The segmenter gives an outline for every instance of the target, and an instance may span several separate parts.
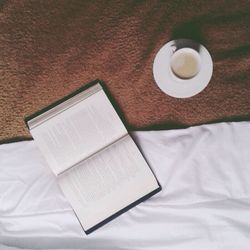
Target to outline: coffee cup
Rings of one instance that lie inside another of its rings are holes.
[[[158,52],[154,60],[153,67],[153,75],[156,82],[159,87],[162,91],[170,96],[178,98],[187,98],[195,95],[202,91],[208,84],[211,78],[213,71],[213,64],[211,56],[207,49],[201,44],[195,41],[187,39],[178,39],[170,41],[163,46]]]
[[[175,51],[171,57],[170,62],[170,67],[171,71],[175,77],[181,80],[185,80],[190,79],[194,77],[199,73],[201,66],[201,59],[199,54],[195,49],[186,47],[188,48],[182,48]]]

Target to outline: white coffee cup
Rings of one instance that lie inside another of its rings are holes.
[[[175,50],[170,60],[170,70],[172,74],[172,76],[180,80],[186,80],[190,79],[194,77],[199,73],[201,66],[201,59],[200,55],[195,49],[187,47],[185,48],[186,47],[179,49]]]
[[[172,97],[181,98],[188,98],[193,96],[201,92],[207,86],[211,79],[213,71],[213,62],[210,54],[206,48],[201,44],[195,41],[188,39],[177,39],[168,42],[160,48],[155,57],[153,65],[153,73],[154,79],[156,83],[161,90],[168,95]],[[184,60],[187,56],[191,61],[191,63],[188,63],[188,60]]]

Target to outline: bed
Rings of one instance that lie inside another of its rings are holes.
[[[250,2],[242,0],[237,2],[231,1],[88,1],[33,1],[5,0],[0,2],[0,250],[33,249],[103,249],[202,250],[250,250],[250,240],[250,88],[250,50],[249,41],[250,19]],[[162,186],[162,192],[134,208],[88,236],[84,234],[71,208],[61,192],[52,173],[32,140],[23,120],[27,116],[64,96],[95,78],[103,80],[124,123],[136,141]],[[188,99],[178,99],[165,95],[153,81],[152,66],[156,54],[166,42],[179,38],[190,38],[202,44],[211,52],[214,68],[211,82],[200,94]]]
[[[32,140],[0,145],[0,249],[12,250],[17,249],[134,249],[209,250],[213,249],[228,250],[248,250],[250,245],[250,122],[234,122],[230,123],[221,123],[191,127],[186,129],[155,131],[136,131],[131,134],[157,177],[162,187],[162,191],[153,197],[137,206],[91,234],[86,236],[82,230],[70,206],[62,194],[50,169]]]

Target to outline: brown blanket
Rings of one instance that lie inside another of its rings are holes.
[[[23,122],[24,116],[28,115],[76,89],[83,84],[97,78],[103,80],[123,114],[128,129],[148,129],[178,127],[221,121],[249,120],[250,116],[250,1],[113,1],[38,1],[0,0],[0,140],[30,135]],[[158,88],[153,79],[152,72],[152,65],[155,55],[162,45],[171,39],[180,37],[193,39],[205,45],[211,53],[214,64],[214,73],[211,81],[207,88],[197,96],[186,99],[176,99],[166,95]]]

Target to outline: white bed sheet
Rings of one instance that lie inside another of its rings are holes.
[[[29,249],[133,249],[210,250],[250,250],[250,122],[240,122],[238,123],[224,123],[199,126],[180,130],[137,132],[133,132],[132,135],[149,163],[163,188],[161,192],[86,237],[82,230],[71,208],[61,192],[54,177],[33,141],[29,141],[0,145],[0,249],[14,249],[18,248]]]

